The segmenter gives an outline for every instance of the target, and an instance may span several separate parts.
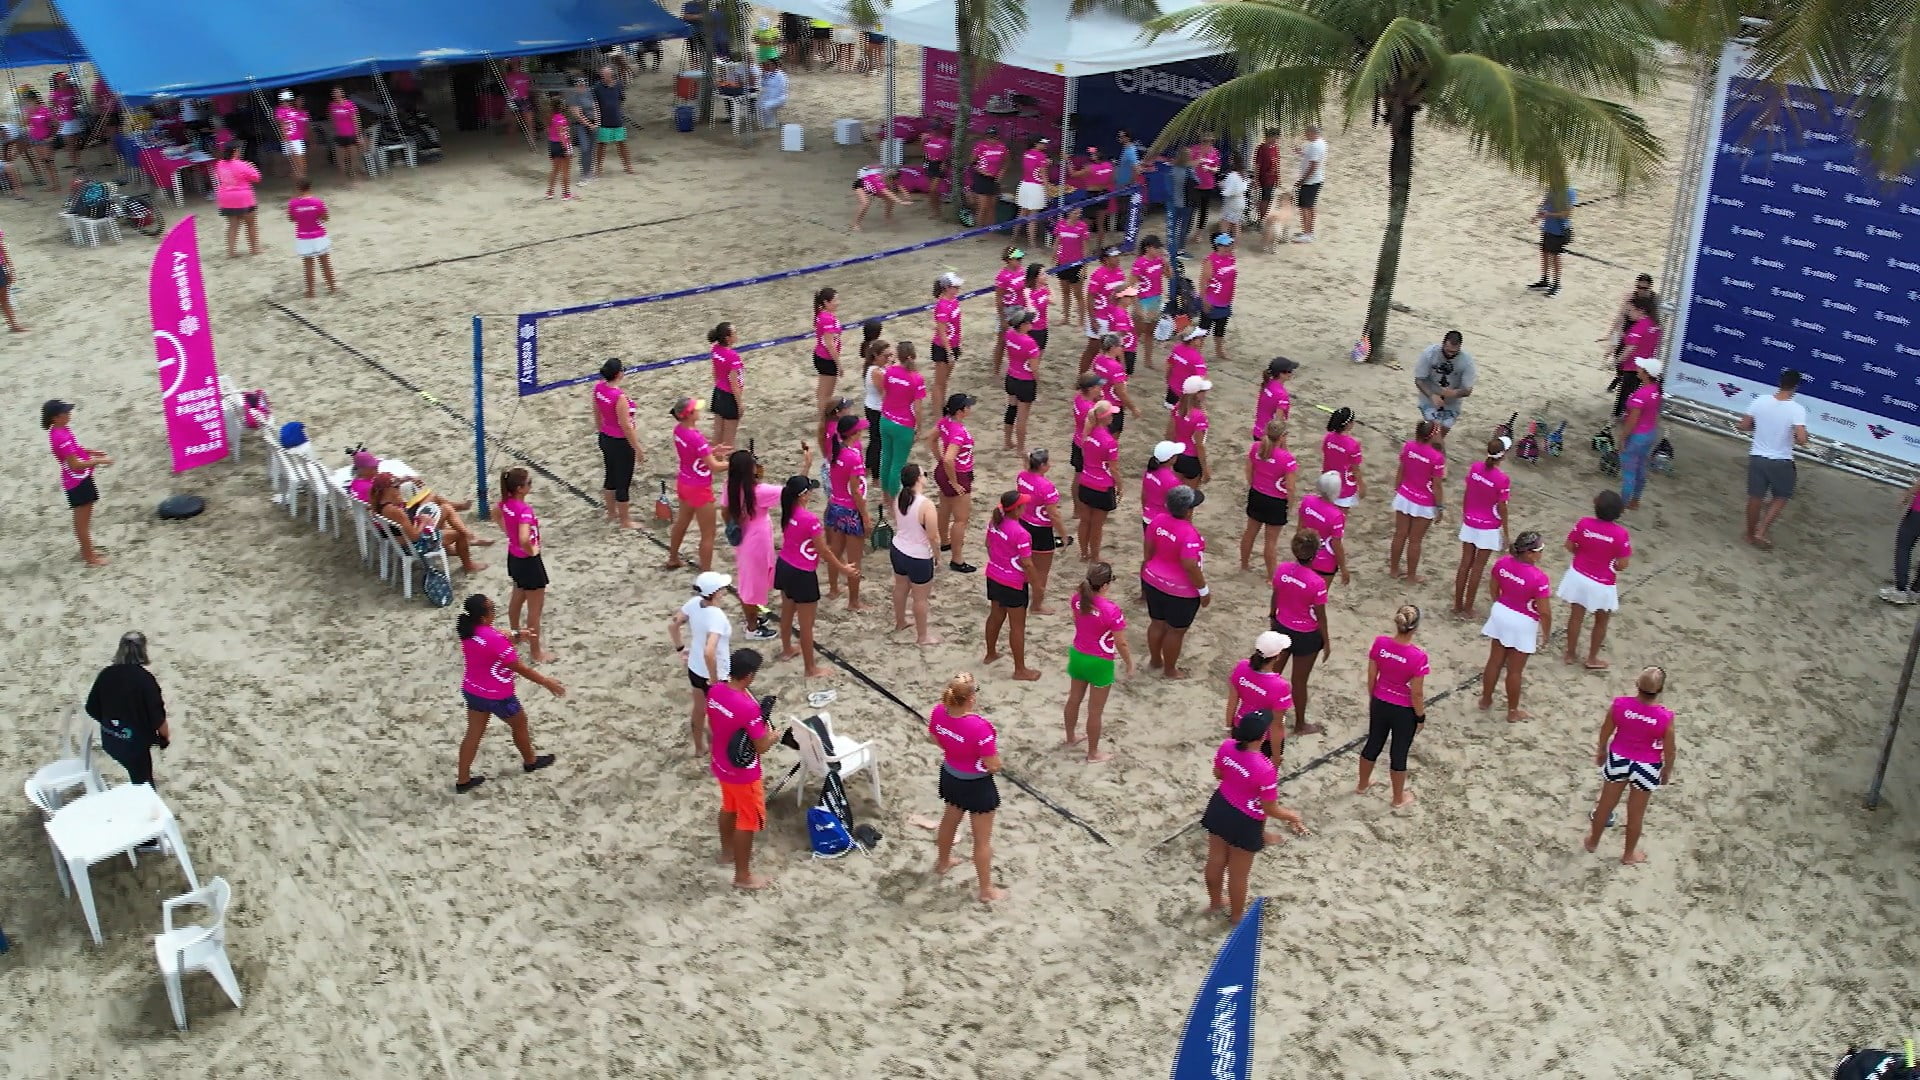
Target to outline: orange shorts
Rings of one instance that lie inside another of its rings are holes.
[[[735,818],[734,826],[737,830],[751,832],[763,831],[766,824],[766,800],[763,780],[757,779],[750,783],[741,784],[719,783],[722,799],[720,812],[733,814]]]
[[[676,493],[682,505],[697,508],[706,506],[715,502],[715,492],[711,485],[699,485],[693,486],[683,485],[676,482]]]

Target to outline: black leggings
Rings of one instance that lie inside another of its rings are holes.
[[[1910,576],[1912,551],[1916,543],[1920,541],[1920,512],[1909,509],[1904,516],[1897,531],[1894,566],[1894,589],[1911,591],[1918,582]]]
[[[101,748],[111,757],[126,769],[131,784],[153,785],[153,772],[151,746],[120,739],[109,734],[103,729],[101,736]]]
[[[603,490],[612,491],[617,504],[630,502],[630,489],[635,467],[635,453],[631,444],[626,438],[617,438],[600,433],[598,437],[605,470]]]
[[[1402,706],[1370,698],[1369,730],[1361,756],[1370,763],[1376,760],[1391,737],[1390,768],[1393,772],[1407,772],[1407,758],[1418,724],[1415,714],[1410,706]]]
[[[868,477],[876,481],[880,480],[881,452],[881,441],[880,436],[881,415],[878,409],[866,409],[865,413],[868,425],[864,450],[864,458]]]
[[[1636,369],[1632,371],[1617,371],[1615,381],[1617,389],[1614,403],[1613,416],[1618,417],[1624,414],[1627,398],[1639,388],[1642,382],[1640,374]]]

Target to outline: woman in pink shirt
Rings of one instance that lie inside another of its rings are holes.
[[[1125,339],[1119,333],[1109,332],[1102,335],[1098,352],[1087,374],[1102,380],[1099,396],[1117,408],[1111,423],[1113,433],[1118,438],[1123,434],[1125,418],[1130,415],[1136,418],[1141,416],[1140,408],[1132,401],[1128,385],[1131,373],[1125,358]]]
[[[874,345],[882,366],[877,375],[881,391],[880,422],[881,453],[880,482],[890,497],[898,493],[900,468],[906,464],[910,455],[927,391],[925,379],[918,369],[916,351],[911,342],[902,342],[892,347],[882,340]]]
[[[1236,924],[1245,912],[1247,888],[1253,857],[1267,845],[1281,842],[1281,835],[1265,827],[1269,817],[1285,821],[1296,836],[1308,833],[1300,812],[1278,805],[1278,767],[1259,750],[1266,741],[1275,718],[1269,710],[1257,709],[1239,718],[1214,755],[1212,769],[1218,785],[1203,815],[1202,826],[1210,836],[1204,878],[1209,900],[1208,914],[1224,914]]]
[[[685,565],[680,549],[690,524],[698,519],[700,533],[697,564],[701,573],[710,570],[718,515],[713,486],[715,476],[726,467],[726,457],[733,451],[731,445],[711,445],[698,429],[699,401],[693,398],[681,398],[669,412],[676,422],[672,437],[678,463],[675,485],[678,505],[670,531],[668,545],[669,557],[660,569],[673,570]]]
[[[1658,301],[1652,294],[1642,295],[1636,293],[1628,298],[1626,305],[1627,328],[1607,366],[1613,368],[1616,393],[1613,414],[1617,418],[1624,412],[1628,399],[1646,380],[1637,369],[1639,361],[1652,357],[1657,353],[1662,332],[1658,319]]]
[[[508,620],[513,640],[524,641],[530,646],[534,663],[548,662],[556,658],[544,648],[541,628],[545,591],[550,581],[543,561],[539,517],[526,501],[531,486],[529,470],[516,467],[502,471],[500,499],[495,512],[507,539],[507,573],[513,585],[509,601]],[[521,626],[523,609],[525,614],[524,631]]]
[[[1198,325],[1211,335],[1215,343],[1215,358],[1223,362],[1228,359],[1225,343],[1237,276],[1237,265],[1232,249],[1233,237],[1223,232],[1212,237],[1212,249],[1202,264],[1198,286],[1203,315]]]
[[[825,519],[825,539],[828,550],[838,557],[839,563],[859,565],[865,549],[864,538],[873,531],[868,501],[868,488],[861,445],[867,425],[863,417],[846,416],[838,420],[825,446],[828,469],[828,504]],[[866,610],[860,602],[860,578],[854,577],[847,582],[848,611]],[[836,599],[841,593],[839,575],[830,562],[827,599]]]
[[[977,712],[977,688],[973,675],[962,672],[952,678],[929,717],[929,738],[941,748],[943,758],[938,786],[939,794],[946,806],[936,837],[935,875],[943,875],[960,862],[951,855],[962,818],[971,819],[972,859],[976,872],[977,898],[987,904],[1004,898],[1008,892],[992,883],[992,823],[1000,802],[994,775],[1002,770],[995,727]]]
[[[1092,407],[1076,436],[1076,445],[1081,454],[1082,463],[1075,479],[1076,502],[1081,508],[1080,520],[1079,553],[1084,562],[1099,562],[1106,518],[1118,507],[1114,476],[1119,445],[1109,428],[1109,422],[1115,414],[1115,407],[1103,400]]]
[[[547,137],[550,169],[545,199],[553,200],[556,183],[560,186],[563,201],[573,201],[576,197],[571,191],[571,175],[572,155],[574,151],[572,125],[566,114],[563,96],[552,92],[548,97]]]
[[[1488,660],[1484,669],[1478,708],[1490,710],[1494,692],[1503,672],[1509,723],[1530,719],[1532,714],[1520,708],[1522,677],[1528,659],[1551,634],[1551,584],[1547,573],[1538,566],[1545,543],[1537,532],[1526,531],[1514,539],[1510,554],[1495,562],[1491,578],[1492,608],[1481,633],[1490,640]]]
[[[362,136],[357,105],[349,99],[345,87],[333,86],[328,107],[328,114],[336,161],[349,186],[353,184],[356,164],[363,174],[366,170],[366,163],[361,159],[365,148],[362,144]]]
[[[1249,571],[1253,546],[1257,535],[1263,537],[1263,556],[1267,575],[1271,577],[1277,564],[1278,535],[1287,523],[1298,471],[1298,463],[1286,446],[1286,421],[1277,417],[1269,421],[1261,437],[1250,446],[1246,462],[1246,480],[1248,491],[1245,510],[1247,522],[1240,540],[1240,569]]]
[[[1629,531],[1617,521],[1624,511],[1624,501],[1616,491],[1604,491],[1595,496],[1593,516],[1580,519],[1567,536],[1566,549],[1572,554],[1571,565],[1562,578],[1556,595],[1571,605],[1563,663],[1575,663],[1584,614],[1590,609],[1594,615],[1585,667],[1589,670],[1603,670],[1610,666],[1599,658],[1612,613],[1619,609],[1617,573],[1628,566],[1632,552]]]
[[[1234,666],[1229,675],[1223,724],[1229,732],[1241,717],[1257,710],[1266,710],[1276,718],[1278,731],[1270,733],[1260,746],[1260,751],[1277,765],[1283,760],[1284,719],[1292,708],[1291,689],[1283,671],[1291,644],[1290,637],[1278,631],[1268,630],[1257,635],[1252,653]]]
[[[1016,205],[1025,220],[1016,227],[1016,238],[1024,238],[1025,243],[1037,247],[1041,240],[1044,226],[1040,214],[1047,207],[1049,186],[1056,181],[1049,149],[1050,140],[1037,137],[1021,155],[1019,162],[1020,180],[1016,189]]]
[[[990,665],[999,658],[998,646],[1000,630],[1005,624],[1009,632],[1009,647],[1014,663],[1013,678],[1017,681],[1037,681],[1041,674],[1025,665],[1025,627],[1027,608],[1030,601],[1032,540],[1017,516],[1026,499],[1018,490],[1010,490],[1003,493],[991,513],[984,537],[987,559],[985,576],[989,610],[985,627],[986,647],[982,665]]]
[[[246,231],[250,254],[259,255],[257,228],[257,198],[253,187],[262,179],[257,167],[243,158],[244,144],[237,141],[228,146],[225,156],[213,165],[219,214],[227,220],[226,245],[228,258],[238,257],[236,243],[243,224]]]
[[[1173,470],[1173,462],[1185,452],[1185,444],[1171,441],[1161,441],[1154,446],[1142,475],[1140,487],[1140,510],[1143,532],[1143,545],[1149,535],[1154,522],[1165,510],[1166,492],[1182,484],[1182,478]]]
[[[1648,856],[1639,848],[1649,796],[1670,780],[1676,750],[1673,732],[1674,712],[1658,702],[1665,683],[1665,670],[1657,665],[1642,669],[1636,684],[1637,695],[1613,698],[1599,733],[1594,763],[1601,771],[1603,786],[1590,819],[1589,833],[1582,846],[1589,852],[1595,852],[1623,793],[1628,797],[1622,864],[1629,865],[1645,862]]]
[[[1291,662],[1289,693],[1294,716],[1293,732],[1296,736],[1322,733],[1324,726],[1305,722],[1309,679],[1318,661],[1332,651],[1326,609],[1328,590],[1326,579],[1312,565],[1321,548],[1320,536],[1311,527],[1299,527],[1290,541],[1291,561],[1277,566],[1272,576],[1271,630],[1288,638],[1286,652]]]
[[[1154,365],[1155,334],[1166,296],[1167,262],[1164,246],[1159,236],[1150,234],[1141,239],[1139,256],[1135,258],[1129,269],[1129,282],[1136,294],[1134,303],[1138,314],[1137,324],[1142,346],[1141,357],[1145,369],[1151,370]]]
[[[816,372],[816,409],[823,412],[833,396],[840,373],[839,362],[842,345],[842,328],[837,318],[837,291],[829,287],[818,290],[813,298],[813,313],[814,335],[813,362]]]
[[[90,527],[93,507],[100,497],[93,476],[94,469],[114,464],[110,457],[83,448],[69,427],[73,404],[55,398],[43,403],[41,427],[49,432],[49,445],[59,467],[61,483],[68,505],[72,509],[73,529],[79,545],[81,558],[89,566],[106,566],[107,559],[97,553],[92,542]]]
[[[962,311],[959,293],[964,281],[957,273],[948,270],[937,277],[933,287],[933,331],[930,348],[930,357],[933,368],[933,400],[945,401],[952,364],[959,359],[962,336]]]
[[[1093,764],[1108,760],[1110,755],[1100,750],[1104,710],[1115,675],[1115,658],[1123,662],[1126,676],[1131,676],[1134,668],[1125,634],[1126,620],[1121,609],[1107,594],[1114,575],[1110,564],[1097,562],[1088,567],[1085,578],[1068,603],[1074,619],[1074,634],[1067,665],[1070,688],[1064,707],[1065,745],[1072,746],[1080,741],[1076,730],[1081,703],[1086,700],[1086,762]]]
[[[1467,472],[1461,505],[1462,523],[1460,531],[1461,555],[1455,578],[1452,612],[1456,618],[1471,618],[1488,561],[1494,552],[1506,550],[1510,542],[1510,479],[1499,465],[1513,445],[1508,436],[1496,436],[1487,443],[1485,460],[1471,464]]]
[[[721,322],[706,335],[710,345],[713,380],[710,408],[714,418],[714,443],[721,445],[733,445],[743,412],[742,399],[744,392],[744,362],[733,346],[737,340],[737,335],[731,322]]]
[[[1361,444],[1351,433],[1358,419],[1351,408],[1342,406],[1330,415],[1322,445],[1322,470],[1336,472],[1341,478],[1340,492],[1330,500],[1341,509],[1350,509],[1365,495],[1366,489],[1362,468],[1363,452]]]
[[[1034,315],[1033,322],[1024,330],[1035,343],[1041,353],[1045,352],[1050,339],[1050,316],[1053,293],[1046,276],[1044,263],[1027,263],[1022,294],[1022,305]]]
[[[498,717],[506,723],[522,759],[523,771],[528,773],[552,766],[556,759],[554,754],[538,754],[531,738],[527,716],[515,692],[515,676],[523,677],[559,697],[566,693],[561,683],[536,671],[520,660],[512,640],[493,626],[497,608],[487,595],[477,593],[467,596],[456,626],[464,662],[462,694],[466,708],[467,729],[459,748],[455,791],[463,794],[485,782],[487,777],[470,772],[481,740],[492,718]]]
[[[1650,357],[1637,359],[1635,370],[1642,384],[1625,398],[1622,411],[1616,423],[1615,444],[1620,447],[1621,487],[1626,510],[1637,509],[1645,488],[1650,458],[1658,441],[1663,394],[1660,378],[1664,368],[1660,360]]]
[[[1406,784],[1409,750],[1425,721],[1424,678],[1431,673],[1427,653],[1412,643],[1422,617],[1419,607],[1405,604],[1393,615],[1394,634],[1377,636],[1368,653],[1369,729],[1361,755],[1356,793],[1364,794],[1370,787],[1374,768],[1382,749],[1390,744],[1391,805],[1397,809],[1416,801]]]
[[[55,132],[53,112],[43,101],[35,90],[25,88],[21,93],[21,110],[26,116],[27,152],[28,162],[37,179],[44,175],[44,184],[53,184],[57,178],[57,170],[53,159]]]
[[[773,585],[783,596],[779,627],[782,650],[780,659],[802,658],[805,678],[817,678],[824,674],[815,664],[813,630],[818,603],[821,597],[817,565],[823,559],[851,581],[859,576],[859,565],[842,562],[823,542],[824,524],[805,504],[819,483],[808,475],[789,476],[780,495],[782,537],[774,572]],[[799,642],[796,648],[792,638],[797,628]]]
[[[778,507],[782,488],[764,481],[762,467],[751,450],[734,450],[728,460],[728,477],[725,492],[725,519],[729,529],[737,530],[739,539],[734,548],[735,561],[734,586],[742,605],[747,636],[761,640],[774,638],[776,631],[765,621],[775,561],[771,518]],[[810,455],[803,444],[803,472],[810,463]]]
[[[291,174],[296,183],[307,179],[306,162],[310,120],[304,108],[298,103],[292,90],[282,90],[277,97],[279,102],[274,111],[274,121]]]
[[[1349,585],[1351,580],[1344,548],[1346,513],[1335,502],[1341,483],[1340,473],[1327,471],[1320,473],[1313,493],[1301,498],[1297,522],[1300,529],[1312,530],[1318,537],[1318,548],[1311,567],[1330,584],[1336,571],[1342,585]]]
[[[1009,328],[1008,317],[1012,311],[1022,308],[1021,294],[1024,288],[1024,270],[1021,264],[1025,256],[1024,250],[1016,246],[1009,246],[1002,252],[1002,266],[995,276],[993,286],[993,298],[996,324],[995,345],[992,361],[992,372],[996,377],[1001,375],[1006,356],[1006,332]]]
[[[937,515],[941,551],[947,555],[950,570],[961,573],[974,573],[978,568],[964,561],[964,553],[970,521],[971,500],[974,484],[974,438],[965,424],[977,400],[969,395],[955,392],[943,405],[942,418],[935,427],[935,479],[940,498]]]
[[[856,208],[849,231],[861,232],[861,224],[873,200],[878,198],[882,203],[885,224],[891,225],[895,206],[912,205],[913,199],[900,186],[898,171],[877,164],[858,168],[852,186],[856,201]]]
[[[1014,308],[1005,316],[1006,330],[1003,337],[1006,365],[1004,381],[1007,403],[1003,418],[1003,450],[1024,454],[1028,415],[1037,396],[1037,367],[1041,349],[1027,331],[1035,320],[1034,312],[1025,308]]]
[[[1082,207],[1077,204],[1068,208],[1054,231],[1054,257],[1058,278],[1061,283],[1063,300],[1061,319],[1063,326],[1074,326],[1077,312],[1083,320],[1086,316],[1087,300],[1084,281],[1085,244],[1091,232],[1089,224],[1082,217]]]
[[[1181,398],[1171,414],[1164,439],[1182,444],[1187,448],[1175,459],[1174,470],[1188,484],[1198,489],[1211,478],[1206,441],[1210,423],[1205,407],[1207,395],[1213,384],[1202,375],[1191,375],[1183,382]]]
[[[1056,527],[1056,516],[1061,498],[1057,488],[1046,475],[1050,465],[1050,452],[1043,448],[1037,448],[1027,454],[1025,469],[1016,475],[1015,488],[1026,500],[1019,509],[1019,520],[1028,533],[1032,544],[1032,612],[1037,615],[1051,615],[1055,610],[1044,606],[1055,551],[1062,545],[1061,536]]]
[[[1440,497],[1446,470],[1445,454],[1438,446],[1445,434],[1445,429],[1435,422],[1423,419],[1416,424],[1413,438],[1404,444],[1400,454],[1395,496],[1392,505],[1395,515],[1389,558],[1389,574],[1400,579],[1403,551],[1406,558],[1405,580],[1415,585],[1424,584],[1425,578],[1418,573],[1424,538],[1429,526],[1443,514]]]
[[[306,298],[311,299],[315,297],[315,270],[317,264],[329,293],[337,292],[337,287],[330,257],[330,240],[326,227],[330,214],[325,202],[311,194],[311,181],[303,177],[296,182],[298,194],[287,205],[287,217],[295,226],[294,250],[302,262]]]
[[[1291,403],[1287,383],[1298,369],[1298,363],[1286,357],[1274,357],[1268,364],[1263,373],[1261,385],[1256,401],[1254,426],[1251,437],[1258,440],[1265,431],[1268,422],[1276,416],[1284,420],[1290,420]]]
[[[630,488],[636,464],[644,459],[634,421],[634,407],[625,392],[618,384],[625,371],[619,358],[608,358],[600,369],[601,381],[595,384],[592,399],[597,442],[603,459],[603,501],[607,519],[626,529],[636,528],[630,517]]]
[[[1201,609],[1211,602],[1203,565],[1206,542],[1191,521],[1193,512],[1204,500],[1204,494],[1189,486],[1180,486],[1168,490],[1165,510],[1148,529],[1140,578],[1150,620],[1147,638],[1150,668],[1160,670],[1165,678],[1175,680],[1189,677],[1178,665],[1186,634]]]

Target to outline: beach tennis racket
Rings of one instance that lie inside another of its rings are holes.
[[[674,515],[673,507],[667,493],[665,481],[660,482],[660,491],[654,505],[654,515],[657,521],[668,522],[672,520]]]

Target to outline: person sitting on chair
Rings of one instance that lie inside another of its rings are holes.
[[[431,531],[443,534],[445,547],[460,561],[463,570],[475,574],[487,567],[472,558],[471,548],[492,543],[485,540],[476,540],[448,501],[433,495],[417,478],[400,479],[382,471],[372,478],[367,503],[374,515],[399,530],[409,545],[418,550],[421,538]]]

